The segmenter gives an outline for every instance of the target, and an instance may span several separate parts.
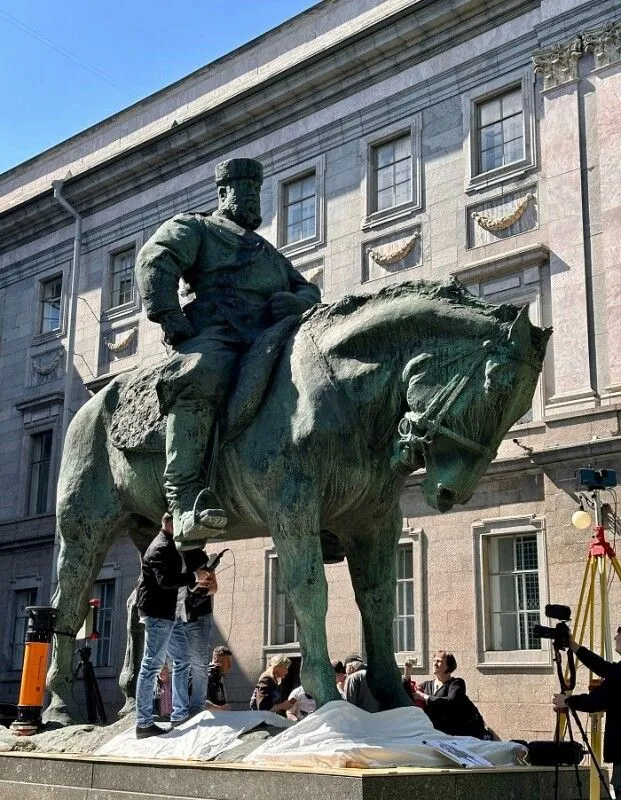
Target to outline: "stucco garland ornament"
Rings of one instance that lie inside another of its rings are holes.
[[[420,233],[417,232],[403,242],[398,242],[396,246],[388,246],[378,249],[369,248],[367,252],[376,264],[383,267],[390,266],[404,259],[412,250],[416,242],[420,237]]]
[[[120,352],[125,349],[130,345],[134,338],[137,332],[137,328],[133,327],[128,333],[125,337],[118,342],[114,343],[110,342],[106,342],[106,346],[111,352],[116,353]]]
[[[499,218],[494,218],[476,211],[472,213],[472,217],[480,227],[490,232],[494,232],[508,229],[520,219],[526,210],[529,204],[535,199],[533,193],[528,193],[509,214]]]
[[[64,352],[63,348],[59,348],[51,359],[44,365],[40,363],[38,364],[33,362],[33,368],[38,375],[45,376],[50,375],[55,371],[63,356]]]

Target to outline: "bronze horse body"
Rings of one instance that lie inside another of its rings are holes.
[[[331,531],[345,554],[364,629],[370,687],[384,708],[409,705],[394,658],[393,631],[396,547],[403,526],[399,500],[406,473],[425,466],[423,489],[426,503],[442,512],[469,500],[508,429],[529,409],[550,334],[530,324],[525,309],[483,303],[455,281],[431,283],[421,281],[389,287],[372,296],[354,296],[309,311],[285,346],[252,424],[221,447],[217,492],[230,517],[226,540],[272,536],[285,588],[298,624],[304,687],[322,704],[338,697],[327,649],[325,622],[328,599],[320,531]],[[134,540],[155,535],[166,504],[162,480],[164,453],[123,452],[111,443],[110,422],[126,377],[116,379],[80,409],[68,430],[58,487],[57,520],[60,543],[57,590],[53,602],[58,611],[57,629],[75,634],[82,623],[93,582],[115,537],[127,532]],[[57,635],[47,682],[53,696],[47,718],[76,717],[71,687],[72,638]]]

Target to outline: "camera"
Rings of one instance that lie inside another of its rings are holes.
[[[571,617],[571,609],[567,606],[555,604],[549,604],[545,606],[545,615],[550,618],[560,621],[553,627],[536,624],[533,628],[533,634],[540,638],[552,640],[553,646],[556,650],[566,650],[569,646],[570,631],[567,623]]]

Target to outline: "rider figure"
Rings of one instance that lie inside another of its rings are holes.
[[[149,320],[158,322],[172,351],[156,387],[162,413],[167,416],[165,490],[174,521],[174,539],[179,547],[195,546],[227,525],[226,512],[214,506],[194,513],[195,500],[203,487],[201,472],[212,429],[225,408],[240,355],[272,324],[290,315],[299,315],[321,300],[318,287],[308,282],[272,245],[254,231],[261,225],[260,192],[263,175],[262,164],[252,159],[238,158],[218,163],[215,174],[218,193],[218,208],[213,214],[183,213],[164,223],[145,244],[137,258],[136,277]],[[196,298],[181,310],[178,293],[180,277],[187,281]]]

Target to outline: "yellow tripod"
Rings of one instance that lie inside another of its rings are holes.
[[[595,513],[595,522],[580,594],[574,620],[573,635],[577,642],[584,643],[587,630],[590,649],[609,661],[613,658],[610,634],[610,622],[608,592],[608,581],[612,570],[621,582],[621,565],[613,548],[605,537],[605,529],[602,523],[601,503],[598,489],[593,489],[591,500]],[[601,764],[602,750],[602,724],[603,712],[590,714],[590,742],[594,757]],[[595,765],[591,762],[590,771],[590,800],[599,800],[600,796],[599,776]],[[596,646],[596,589],[599,588],[599,642]],[[598,685],[601,681],[589,672],[589,690]]]

